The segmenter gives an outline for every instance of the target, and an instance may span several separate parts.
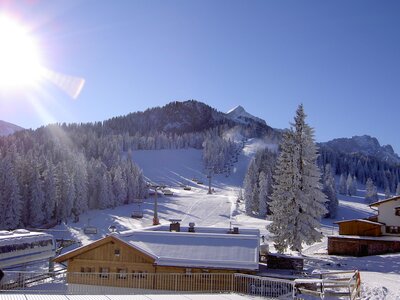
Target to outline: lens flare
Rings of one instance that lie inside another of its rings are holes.
[[[40,58],[37,44],[34,38],[30,35],[28,30],[12,20],[4,16],[0,16],[0,89],[17,88],[36,84],[42,75],[41,61]]]

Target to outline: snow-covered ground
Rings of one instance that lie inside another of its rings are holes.
[[[239,189],[242,184],[249,162],[259,148],[264,146],[260,140],[250,140],[246,144],[238,161],[234,166],[230,176],[220,175],[212,176],[212,186],[216,192],[211,195],[207,194],[208,188],[208,180],[202,166],[201,151],[192,149],[178,150],[136,151],[132,155],[134,160],[142,169],[146,177],[153,182],[167,184],[174,193],[174,196],[163,196],[158,198],[158,212],[161,223],[168,224],[169,219],[182,219],[183,226],[193,221],[197,225],[208,226],[229,227],[230,225],[259,228],[269,242],[269,235],[265,227],[270,222],[259,218],[246,216],[243,212],[243,204],[236,204]],[[322,230],[325,235],[323,241],[307,247],[304,251],[306,271],[352,270],[357,269],[361,271],[363,299],[400,299],[400,254],[383,255],[358,258],[327,255],[327,235],[337,233],[337,227],[333,221],[370,216],[374,212],[364,203],[362,197],[352,197],[340,196],[340,205],[336,220],[326,219],[322,220]],[[109,225],[116,225],[119,231],[127,231],[152,225],[154,199],[145,199],[141,206],[144,214],[142,219],[135,219],[131,218],[132,211],[137,209],[137,205],[131,204],[111,209],[91,211],[81,216],[79,222],[59,225],[51,233],[60,238],[72,238],[86,244],[107,234]],[[97,227],[99,233],[95,235],[87,235],[83,233],[83,228],[89,225]],[[181,185],[188,185],[192,187],[192,191],[185,191]],[[191,180],[195,177],[205,184],[198,184]],[[274,250],[271,242],[270,249]]]

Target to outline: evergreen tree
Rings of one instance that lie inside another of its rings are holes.
[[[386,186],[384,193],[385,193],[385,197],[387,198],[391,198],[392,195],[391,194],[389,186]]]
[[[365,201],[369,204],[378,201],[378,198],[377,189],[373,182],[371,178],[368,178],[366,184],[366,188]]]
[[[258,198],[258,193],[259,195],[257,183],[258,176],[257,171],[257,167],[255,163],[254,159],[253,159],[245,176],[243,190],[244,188],[244,195],[245,211],[247,215],[252,215],[253,213],[254,212],[258,210],[259,203]]]
[[[15,173],[13,162],[12,154],[7,155],[0,165],[0,206],[1,210],[0,214],[1,218],[0,223],[0,228],[9,229],[9,230],[17,228],[21,224],[22,206],[22,202],[19,193],[19,188]]]
[[[127,196],[127,191],[125,181],[124,181],[122,172],[120,167],[119,166],[114,169],[112,180],[113,194],[114,196],[113,207],[123,205],[126,200]]]
[[[357,184],[357,178],[358,177],[354,176],[353,177],[351,188],[351,191],[352,195],[356,196],[357,194],[358,187]]]
[[[44,208],[45,220],[48,222],[55,217],[56,206],[57,200],[59,197],[58,185],[58,181],[56,171],[54,166],[52,162],[48,161],[47,165],[47,169],[45,173],[44,184],[44,190],[45,204]]]
[[[302,104],[296,111],[295,122],[290,130],[284,133],[281,145],[281,151],[278,161],[274,178],[275,182],[270,204],[270,208],[272,212],[271,219],[272,223],[268,227],[270,232],[274,234],[273,238],[277,252],[284,252],[288,247],[293,250],[302,251],[302,243],[311,244],[321,239],[322,235],[319,229],[321,217],[327,212],[325,208],[326,197],[321,190],[321,186],[319,182],[321,175],[316,163],[317,157],[317,151],[313,136],[313,130],[309,125],[305,123],[305,115]]]
[[[349,172],[346,182],[347,195],[348,194],[350,196],[354,195],[353,194],[353,189],[352,191],[353,183],[353,179],[351,175],[350,174]]]
[[[396,191],[396,195],[399,196],[400,196],[400,181],[397,185]]]
[[[328,212],[325,217],[333,218],[337,217],[336,216],[338,205],[338,200],[336,194],[335,182],[333,177],[331,167],[328,163],[325,167],[324,171],[323,182],[323,191],[326,196],[328,201],[325,204],[326,207]]]
[[[30,204],[30,224],[34,226],[38,226],[44,223],[44,217],[45,217],[43,209],[44,209],[44,199],[43,184],[41,180],[39,174],[38,167],[35,163],[34,169],[32,170],[32,174],[30,186],[31,195]]]
[[[267,204],[268,198],[267,200],[268,194],[268,179],[266,174],[262,171],[260,174],[259,179],[259,206],[258,208],[259,216],[264,217],[267,215],[268,209],[268,202]]]
[[[347,194],[347,185],[346,178],[344,174],[342,174],[340,175],[339,184],[339,192],[340,194],[345,195]]]

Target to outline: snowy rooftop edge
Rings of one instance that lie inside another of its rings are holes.
[[[355,239],[373,240],[392,241],[400,241],[400,236],[379,236],[375,237],[371,236],[366,236],[348,235],[329,235],[328,238],[332,237],[333,238]]]
[[[188,232],[181,232],[159,231],[145,231],[139,230],[134,232],[117,235],[113,235],[120,239],[129,241],[129,237],[138,236],[138,235],[145,236],[173,236],[190,239],[191,238],[195,239],[202,238],[227,239],[247,239],[251,240],[255,239],[259,240],[259,235],[245,234],[218,233],[208,233],[194,232],[196,233]]]

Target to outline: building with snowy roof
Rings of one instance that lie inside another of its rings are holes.
[[[365,219],[361,219],[345,220],[336,222],[339,226],[339,236],[328,237],[328,253],[333,254],[361,256],[400,252],[400,196],[396,196],[373,203],[368,206],[376,210],[377,214]]]
[[[110,274],[116,274],[121,280],[116,284],[121,284],[122,279],[132,276],[141,276],[145,281],[147,273],[234,273],[238,272],[252,274],[258,271],[259,263],[259,242],[260,234],[258,229],[236,229],[197,227],[191,226],[182,228],[178,222],[174,222],[169,226],[157,226],[138,231],[121,234],[112,234],[85,246],[81,247],[57,257],[54,261],[60,263],[67,263],[68,272],[89,273],[98,274],[89,284],[97,284],[97,278],[101,278],[106,285]],[[82,283],[80,277],[69,278],[69,283]]]
[[[56,243],[53,236],[49,234],[40,232],[33,232],[23,229],[17,229],[13,231],[0,230],[0,269],[10,269],[22,266],[38,261],[47,260],[55,256]]]

